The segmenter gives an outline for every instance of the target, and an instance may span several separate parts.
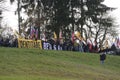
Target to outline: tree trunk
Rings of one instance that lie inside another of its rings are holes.
[[[74,32],[74,17],[73,6],[73,1],[71,0],[71,5],[72,17],[72,32]]]
[[[81,37],[83,37],[83,31],[84,19],[84,12],[83,5],[84,7],[83,0],[81,0],[81,20],[82,18],[81,27]]]
[[[38,12],[37,17],[38,15],[38,22],[37,20],[38,27],[37,25],[38,29],[38,39],[40,39],[40,2],[41,1],[37,0],[38,6]]]
[[[18,22],[19,34],[19,36],[21,32],[20,25],[20,0],[18,0],[18,5],[17,3],[18,7]]]
[[[107,29],[106,27],[105,30],[102,40],[100,44],[100,48],[101,48],[106,37]]]

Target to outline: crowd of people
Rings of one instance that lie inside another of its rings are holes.
[[[102,53],[111,54],[115,54],[120,55],[120,49],[118,43],[114,42],[116,43],[112,43],[112,45],[108,47],[105,43],[105,46],[103,47],[101,49],[96,41],[92,41],[88,39],[89,40],[85,41],[82,39],[80,39],[75,36],[74,39],[75,40],[69,39],[67,39],[63,41],[62,39],[51,39],[44,41],[42,41],[42,45],[43,49],[48,50],[58,50],[73,51],[83,52],[92,53]]]
[[[42,41],[43,49],[45,49],[50,50],[48,49],[53,50],[59,50],[72,51],[86,52],[91,52],[95,53],[99,52],[99,50],[97,44],[93,44],[93,45],[88,42],[89,43],[83,42],[84,41],[77,39],[75,36],[74,40],[75,41],[73,41],[69,39],[63,40],[65,41],[58,39],[60,40],[56,40],[52,39],[46,41]]]
[[[9,39],[11,38],[4,38],[0,37],[0,46],[5,47],[18,47],[18,43],[17,38]]]
[[[79,38],[76,36],[73,37],[75,38],[67,39],[63,40],[62,38],[57,39],[56,37],[56,39],[54,38],[41,40],[42,42],[42,49],[47,50],[57,50],[72,51],[84,52],[91,53],[103,53],[103,52],[111,54],[116,54],[120,55],[120,49],[118,48],[117,48],[116,44],[112,44],[112,46],[108,48],[103,49],[99,48],[99,46],[96,41],[92,41],[89,39],[86,41],[82,40],[84,39]],[[0,41],[0,46],[7,47],[18,47],[18,39],[16,38],[11,38],[13,39],[7,38],[2,38],[1,36]]]

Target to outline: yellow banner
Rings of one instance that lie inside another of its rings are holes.
[[[41,40],[36,40],[38,41],[32,40],[22,39],[18,39],[18,48],[38,48],[42,49],[42,44]]]

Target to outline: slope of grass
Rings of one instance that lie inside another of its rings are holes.
[[[0,48],[0,80],[120,80],[120,56],[117,56],[107,55],[107,59],[104,65],[101,65],[99,61],[99,56],[98,54],[82,53],[78,52],[60,51],[45,50],[33,49],[27,49],[9,48]]]

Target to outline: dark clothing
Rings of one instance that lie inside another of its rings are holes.
[[[100,60],[101,64],[104,64],[104,62],[106,58],[106,54],[105,53],[101,53],[100,56]]]
[[[104,53],[100,55],[100,60],[102,61],[106,59],[106,53],[105,55]]]

